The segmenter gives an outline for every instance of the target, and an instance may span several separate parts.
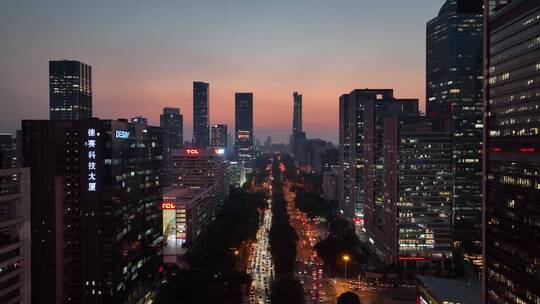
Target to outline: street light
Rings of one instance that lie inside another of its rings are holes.
[[[347,278],[347,264],[350,259],[349,255],[346,255],[346,254],[342,256],[342,260],[344,261],[345,268],[344,266],[344,275],[346,281]]]
[[[234,257],[234,267],[237,268],[238,260],[239,250],[234,248],[230,248],[232,251],[233,249]]]

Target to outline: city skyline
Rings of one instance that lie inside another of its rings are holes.
[[[212,86],[210,124],[234,124],[234,92],[251,91],[257,96],[254,108],[254,131],[257,138],[272,136],[274,142],[289,142],[291,113],[290,94],[298,90],[304,95],[304,127],[307,133],[337,143],[338,135],[337,95],[341,92],[360,87],[393,87],[400,97],[419,98],[424,108],[425,22],[437,13],[443,0],[428,4],[416,0],[411,2],[391,1],[380,3],[341,2],[337,5],[320,1],[301,1],[285,6],[283,2],[256,4],[239,1],[231,3],[166,3],[158,7],[143,4],[126,6],[119,2],[102,6],[86,5],[23,3],[6,3],[1,13],[2,35],[6,41],[12,41],[2,52],[0,61],[6,72],[5,76],[0,76],[0,99],[9,102],[11,108],[3,115],[0,129],[14,133],[21,125],[15,118],[47,119],[48,93],[47,69],[49,60],[68,59],[85,62],[93,68],[94,116],[104,119],[142,115],[149,118],[150,125],[159,125],[160,108],[179,107],[183,113],[192,113],[192,81],[206,81]],[[185,122],[186,141],[191,139],[193,118],[188,115]],[[277,107],[283,108],[283,115],[275,117],[265,114]],[[204,11],[212,21],[204,25],[196,18],[203,16]],[[146,10],[164,16],[159,20],[147,17]],[[136,16],[138,21],[134,26],[127,16]],[[251,23],[253,27],[245,27],[243,23]],[[389,17],[379,20],[381,14]],[[362,41],[372,41],[368,46]]]
[[[156,3],[57,0],[54,4],[30,1],[0,4],[0,35],[6,43],[0,52],[0,99],[4,106],[0,121],[0,303],[13,304],[129,304],[210,303],[251,304],[448,304],[540,304],[540,147],[540,0],[432,0],[387,0],[376,3],[366,0],[276,0],[269,3],[245,0],[166,0]]]

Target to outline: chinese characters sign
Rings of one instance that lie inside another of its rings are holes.
[[[88,170],[88,191],[92,191],[92,192],[96,191],[96,130],[91,127],[88,131],[88,138],[86,143],[88,156],[87,158],[88,160],[87,166]]]

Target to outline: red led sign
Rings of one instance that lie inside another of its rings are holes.
[[[400,257],[397,259],[402,260],[427,260],[427,258],[423,257]]]
[[[173,202],[162,202],[161,205],[161,209],[166,210],[172,210],[176,209],[176,204]]]
[[[186,149],[186,154],[191,155],[195,155],[193,156],[199,155],[199,150],[195,149]]]
[[[535,148],[533,147],[523,147],[518,150],[522,153],[533,153],[535,152]]]

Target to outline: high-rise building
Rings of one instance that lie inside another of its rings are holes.
[[[49,61],[49,75],[50,119],[55,120],[72,120],[90,118],[92,117],[92,72],[91,66],[78,61],[64,60],[58,61]]]
[[[482,115],[482,31],[483,25],[482,0],[446,0],[438,15],[427,23],[426,54],[426,111],[428,116],[451,117],[454,184],[453,213],[453,228],[454,250],[462,252],[465,258],[478,266],[482,265],[481,254],[481,183]]]
[[[425,267],[450,271],[451,243],[452,180],[451,134],[448,119],[423,117],[416,115],[393,115],[384,118],[383,155],[384,161],[382,186],[380,190],[383,194],[383,203],[380,221],[383,229],[374,229],[368,219],[368,212],[366,216],[366,229],[377,233],[369,235],[370,240],[383,255],[386,261],[404,269],[421,269]]]
[[[221,205],[228,196],[227,166],[223,152],[218,149],[208,149],[186,148],[185,149],[175,150],[171,150],[172,169],[171,167],[172,185],[174,187],[194,188],[215,187],[220,199]]]
[[[350,140],[351,132],[350,125],[349,94],[344,94],[339,97],[339,166],[340,164],[338,175],[338,201],[340,210],[346,217],[351,219],[355,217],[355,201],[351,197],[352,192],[351,188],[355,186],[351,179],[351,172],[354,168],[349,164],[351,157],[350,158],[351,149],[350,145],[351,139]]]
[[[319,139],[302,139],[296,143],[296,154],[295,156],[298,163],[303,170],[320,174],[322,173],[323,160],[323,156],[327,148],[331,144],[323,140]]]
[[[31,303],[31,270],[30,205],[30,170],[27,168],[11,168],[9,169],[0,169],[0,271],[0,303],[13,303],[22,304]],[[35,254],[39,255],[38,251]]]
[[[193,82],[193,137],[192,141],[195,146],[199,148],[208,148],[210,145],[210,127],[209,123],[210,119],[210,107],[209,84],[202,82]]]
[[[253,160],[254,154],[253,114],[253,93],[235,93],[235,155],[238,161],[246,161],[248,168]]]
[[[356,89],[349,93],[341,96],[339,102],[340,107],[339,114],[340,133],[339,144],[340,169],[339,180],[340,208],[346,217],[360,223],[364,222],[364,213],[366,209],[365,187],[372,185],[374,181],[365,181],[366,170],[370,170],[369,176],[376,178],[372,170],[377,169],[377,180],[381,180],[381,170],[380,161],[381,157],[380,148],[377,148],[378,153],[375,159],[374,143],[376,139],[379,147],[382,135],[382,115],[374,115],[383,111],[374,109],[383,109],[389,105],[395,105],[397,110],[411,110],[407,108],[417,103],[417,99],[398,99],[394,98],[392,89]],[[368,140],[366,130],[366,117],[372,127],[370,134],[370,145],[366,146]],[[367,105],[371,105],[370,112],[365,115],[365,110]],[[378,162],[377,167],[371,167],[376,158]],[[370,157],[370,163],[366,164],[366,157]]]
[[[302,95],[297,92],[293,92],[293,118],[292,133],[302,132]]]
[[[484,60],[484,96],[485,126],[484,169],[485,173],[484,196],[484,293],[485,303],[540,303],[540,208],[540,57],[540,2],[533,0],[516,0],[493,10],[490,17],[486,12]]]
[[[305,139],[305,134],[302,130],[302,95],[297,92],[293,92],[293,120],[291,137],[290,138],[291,154],[296,157],[297,151],[297,145],[299,141]]]
[[[164,182],[166,186],[171,185],[171,177],[170,173],[172,164],[171,163],[171,151],[174,149],[181,149],[183,146],[183,117],[180,113],[180,108],[175,108],[167,107],[163,109],[163,114],[160,115],[160,126],[162,129],[163,134],[164,166]]]
[[[167,189],[164,193],[162,206],[163,212],[163,230],[164,236],[168,241],[164,249],[164,261],[168,264],[181,264],[181,257],[185,252],[186,247],[192,246],[198,239],[198,237],[205,234],[219,211],[221,206],[220,198],[216,193],[216,186],[204,187],[190,188],[184,187]],[[178,250],[183,246],[185,250]]]
[[[372,98],[363,99],[363,145],[364,149],[363,154],[364,160],[363,173],[363,185],[358,186],[363,188],[364,192],[364,224],[368,235],[374,239],[379,239],[385,232],[386,228],[383,221],[384,214],[383,181],[385,163],[384,160],[384,154],[385,148],[383,143],[384,125],[385,118],[391,116],[418,116],[418,99],[396,99],[392,97],[388,99],[377,99],[377,95],[372,95]]]
[[[227,139],[228,132],[227,131],[227,125],[225,124],[216,124],[212,126],[211,131],[211,142],[212,148],[217,149],[222,149],[226,152],[228,144]]]
[[[135,302],[143,297],[159,277],[162,263],[162,214],[159,208],[162,201],[162,180],[163,154],[161,128],[131,124],[124,120],[101,120],[95,118],[80,120],[45,120],[23,121],[23,153],[24,165],[31,168],[31,193],[32,281],[32,303],[123,303],[129,299]]]
[[[296,157],[297,151],[297,145],[300,140],[305,139],[305,134],[302,130],[302,95],[297,92],[293,92],[293,117],[292,132],[290,138],[291,154]]]

